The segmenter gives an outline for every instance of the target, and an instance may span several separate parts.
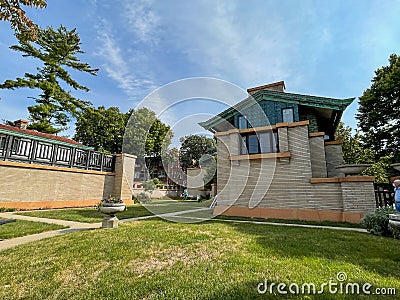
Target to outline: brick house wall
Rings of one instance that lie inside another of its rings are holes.
[[[218,203],[214,210],[214,214],[274,218],[316,220],[347,221],[357,223],[364,214],[373,211],[375,207],[373,177],[358,176],[346,177],[334,168],[343,162],[340,142],[325,142],[323,133],[309,133],[309,121],[292,123],[279,123],[269,129],[277,130],[279,142],[280,152],[249,155],[240,155],[239,143],[241,130],[231,130],[227,132],[219,132],[215,134],[217,141]],[[268,129],[263,127],[255,131]]]

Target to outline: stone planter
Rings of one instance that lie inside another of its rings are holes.
[[[389,227],[391,228],[393,235],[396,239],[400,239],[400,214],[389,214]]]
[[[102,228],[117,228],[118,226],[118,219],[115,215],[116,213],[124,211],[126,207],[124,203],[103,203],[103,202],[98,206],[99,211],[105,214],[110,215],[102,220]]]
[[[336,167],[337,170],[347,175],[355,175],[359,174],[365,170],[366,168],[370,166],[370,164],[343,164],[345,165],[340,165]]]
[[[400,163],[393,163],[395,164],[391,164],[391,168],[392,167],[398,171],[400,171]]]

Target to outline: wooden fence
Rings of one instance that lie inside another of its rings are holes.
[[[390,184],[374,184],[375,193],[376,207],[379,208],[379,207],[392,206],[394,202],[394,195],[393,186]]]

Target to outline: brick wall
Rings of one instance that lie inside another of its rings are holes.
[[[128,184],[130,169],[134,167],[135,161],[135,157],[132,156],[126,157],[122,155],[116,158],[116,172],[112,173],[68,168],[64,168],[12,162],[0,162],[0,207],[4,207],[24,209],[52,208],[67,207],[90,206],[95,204],[107,196],[112,195],[119,197],[128,203],[132,202],[132,194]]]
[[[282,158],[276,157],[252,159],[251,155],[239,160],[230,160],[229,155],[238,155],[238,133],[232,133],[225,135],[217,134],[218,141],[217,145],[218,153],[218,201],[216,211],[220,212],[223,207],[231,211],[230,206],[236,207],[235,214],[252,216],[258,211],[255,215],[261,216],[266,215],[270,216],[273,211],[279,212],[279,216],[299,217],[309,219],[325,219],[329,220],[359,222],[362,215],[373,210],[375,205],[373,185],[369,176],[363,183],[363,178],[356,182],[347,182],[345,178],[327,178],[333,175],[343,176],[333,168],[342,162],[341,145],[334,143],[324,143],[323,134],[316,134],[309,136],[308,124],[301,124],[298,126],[278,127],[278,137],[282,145],[280,152],[284,148],[290,152],[290,158]],[[324,178],[327,180],[312,183],[312,178]],[[243,208],[243,214],[237,208]]]

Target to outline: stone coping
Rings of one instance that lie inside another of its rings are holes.
[[[275,130],[279,128],[289,127],[287,128],[302,126],[306,126],[310,125],[308,120],[304,121],[289,123],[278,123],[275,125],[258,127],[242,129],[238,129],[236,128],[226,131],[221,132],[217,132],[213,135],[218,136],[222,136],[237,133],[242,134],[240,133],[260,132],[274,130]]]
[[[100,171],[92,170],[86,170],[74,168],[70,168],[54,166],[43,165],[33,164],[24,163],[7,161],[0,161],[0,166],[4,166],[21,168],[36,169],[46,170],[57,171],[67,172],[78,173],[90,174],[99,175],[106,175],[115,176],[115,173],[109,172]]]
[[[325,142],[325,145],[339,145],[343,144],[343,142],[338,140],[334,140],[336,141],[329,141]]]
[[[285,158],[289,158],[291,157],[291,153],[289,152],[278,152],[276,153],[262,153],[258,154],[242,155],[229,156],[229,160],[234,161],[246,160],[259,159],[268,159]]]
[[[374,176],[348,176],[346,177],[324,178],[312,178],[310,179],[310,183],[314,184],[323,183],[333,183],[352,182],[372,182],[376,179],[375,178]]]
[[[311,132],[313,133],[309,133],[309,136],[310,138],[315,137],[325,136],[325,132]]]
[[[135,155],[124,153],[120,154],[115,154],[116,157],[124,157],[137,158],[137,156]]]

